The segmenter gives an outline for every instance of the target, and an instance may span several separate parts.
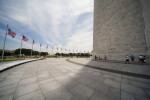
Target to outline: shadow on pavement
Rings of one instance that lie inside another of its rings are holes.
[[[145,78],[141,78],[137,76],[135,78],[131,75],[127,75],[115,72],[115,70],[120,71],[128,72],[132,72],[145,75],[149,75],[149,68],[138,65],[121,64],[102,62],[92,61],[91,59],[79,58],[80,59],[75,58],[71,58],[67,60],[67,62],[65,58],[51,58],[49,59],[32,62],[17,66],[13,68],[0,73],[0,100],[57,100],[150,100],[150,80]],[[85,64],[90,66],[93,65],[99,67],[97,68],[84,66]],[[107,68],[108,70],[104,70]]]

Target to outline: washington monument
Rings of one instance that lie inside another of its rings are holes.
[[[133,54],[136,58],[135,59],[137,62],[139,54],[140,55],[145,55],[148,62],[149,61],[150,53],[150,0],[94,0],[94,26],[93,47],[93,56],[95,56],[103,58],[106,56],[108,60],[115,60],[124,61],[126,55],[130,55],[129,56]]]

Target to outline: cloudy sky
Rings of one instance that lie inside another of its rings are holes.
[[[92,50],[93,40],[93,0],[0,0],[0,50],[1,48],[2,50],[4,37],[6,32],[6,27],[8,23],[10,29],[17,33],[16,37],[12,38],[8,34],[6,44],[6,49],[15,50],[13,49],[20,48],[20,43],[22,34],[23,32],[24,36],[28,37],[29,41],[27,42],[23,42],[23,48],[31,48],[33,39],[33,37],[36,43],[34,46],[34,50],[40,50],[40,43],[42,43],[42,51],[46,51],[46,47],[47,43],[49,46],[49,52],[50,54],[51,50],[52,47],[57,48],[57,46],[64,49],[64,48],[72,50],[85,51],[87,52]]]

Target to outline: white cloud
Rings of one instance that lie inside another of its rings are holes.
[[[83,52],[86,51],[86,52],[90,52],[92,49],[93,42],[91,41],[93,41],[92,32],[81,31],[79,32],[78,32],[72,36],[68,38],[68,41],[66,47],[69,48],[73,49],[74,50],[79,50]]]
[[[5,23],[7,23],[14,28],[19,32],[28,32],[32,31],[34,33],[30,33],[35,37],[37,34],[39,37],[34,39],[38,41],[38,43],[42,42],[46,45],[47,43],[51,46],[60,45],[58,46],[63,47],[73,49],[88,50],[88,51],[92,49],[92,35],[93,31],[91,30],[93,27],[93,16],[88,17],[83,19],[82,18],[79,20],[84,20],[82,23],[82,21],[78,23],[77,22],[79,18],[82,14],[89,13],[93,13],[93,0],[43,0],[45,1],[39,0],[33,0],[29,1],[25,0],[14,0],[14,1],[8,4],[6,3],[5,7],[5,11],[0,10],[0,14],[1,14],[0,18],[0,22],[7,24]],[[31,43],[25,43],[27,48],[30,48]],[[36,50],[39,50],[39,43],[35,47]],[[30,39],[34,37],[29,37]],[[46,51],[44,48],[42,50]]]

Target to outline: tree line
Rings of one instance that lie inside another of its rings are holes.
[[[90,53],[57,53],[54,55],[58,56],[71,57],[75,56],[78,57],[90,57],[91,56]]]
[[[55,54],[54,55],[54,56],[58,56],[69,57],[74,57],[72,56],[81,57],[90,57],[91,56],[90,53],[57,53]],[[6,51],[5,49],[5,56],[18,56],[20,53],[20,48],[17,49],[12,51]],[[21,54],[24,54],[26,56],[31,56],[31,49],[27,49],[23,48],[21,50]],[[34,56],[39,55],[44,56],[48,55],[48,52],[41,52],[41,53],[37,51],[32,50],[32,55]],[[2,50],[0,50],[0,55],[2,55]]]
[[[13,51],[6,51],[5,49],[5,56],[16,56],[20,54],[20,49],[17,49]],[[21,53],[25,55],[26,56],[31,56],[31,49],[27,49],[23,48],[21,49]],[[34,55],[35,56],[40,54],[41,56],[45,56],[49,53],[47,52],[41,52],[41,53],[37,51],[32,50],[32,55]],[[2,50],[0,50],[0,55],[2,55]]]
[[[74,57],[72,56],[81,57],[90,57],[91,56],[90,53],[57,53],[55,54],[54,55],[54,56],[58,56],[69,57]],[[6,51],[5,49],[5,56],[18,56],[20,53],[20,48],[17,49],[12,51]],[[26,56],[31,56],[31,49],[27,49],[23,48],[21,50],[21,54],[24,54]],[[41,52],[41,53],[37,51],[32,50],[32,55],[35,56],[37,55],[44,56],[48,55],[48,52]],[[2,50],[0,50],[0,55],[2,55]]]

